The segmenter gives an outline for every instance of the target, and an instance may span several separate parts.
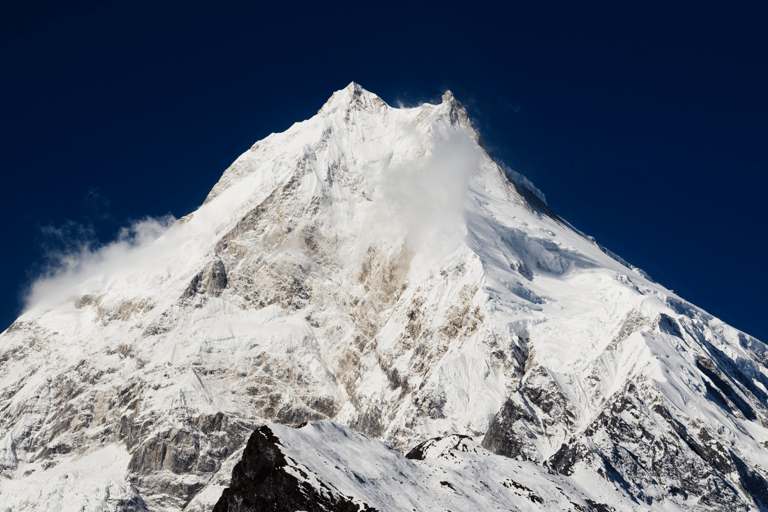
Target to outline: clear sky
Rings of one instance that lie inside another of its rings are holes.
[[[448,88],[466,106],[495,155],[542,189],[554,211],[691,302],[764,341],[768,341],[766,231],[762,218],[768,166],[768,16],[761,2],[469,2],[461,3],[319,2],[264,6],[264,2],[235,3],[95,2],[15,5],[0,15],[0,164],[2,168],[0,299],[0,330],[21,312],[25,287],[46,268],[51,255],[86,241],[96,245],[114,239],[119,228],[145,216],[184,215],[197,208],[226,167],[257,140],[314,115],[332,93],[354,80],[392,105],[434,101]]]

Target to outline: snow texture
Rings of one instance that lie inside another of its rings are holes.
[[[264,438],[271,434],[274,445],[283,456],[284,464],[280,471],[296,479],[296,487],[309,486],[313,492],[302,492],[305,496],[315,494],[327,496],[331,502],[351,502],[354,510],[403,511],[434,511],[475,512],[479,510],[530,511],[553,510],[587,511],[602,504],[595,497],[626,509],[643,509],[608,485],[581,486],[572,480],[529,462],[521,462],[489,453],[469,438],[453,435],[431,441],[405,456],[384,444],[329,421],[311,423],[299,429],[274,424],[253,434]],[[267,451],[250,444],[242,460],[268,467]],[[217,505],[215,512],[222,510],[226,501],[230,510],[236,509],[242,497],[228,491]],[[234,473],[244,481],[258,479],[266,471],[247,473],[236,468]],[[276,495],[275,510],[283,510],[280,496],[291,492],[286,488]],[[303,508],[321,510],[317,503],[306,502],[298,504]]]
[[[500,496],[501,469],[529,474],[517,481],[542,497],[556,479],[544,467],[568,477],[568,497],[592,496],[620,509],[627,503],[656,510],[768,510],[768,347],[663,288],[560,218],[529,182],[490,157],[464,109],[448,91],[440,104],[397,109],[353,83],[333,95],[314,117],[256,143],[228,168],[200,208],[169,226],[152,222],[106,248],[72,260],[34,286],[28,309],[0,338],[0,501],[11,512],[37,506],[53,510],[208,510],[219,498],[253,430],[267,423],[291,425],[321,421],[299,435],[275,426],[286,451],[292,443],[309,443],[320,430],[335,439],[350,428],[362,434],[351,446],[384,457],[382,441],[402,453],[429,439],[463,434],[486,447],[470,456],[490,474],[488,496],[467,498],[463,506]],[[430,475],[443,461],[413,470],[415,481],[435,490]],[[351,457],[339,447],[321,457]],[[461,487],[458,466],[445,466]],[[441,486],[435,504],[451,494]],[[374,502],[374,486],[361,495]],[[296,454],[297,464],[317,464]]]

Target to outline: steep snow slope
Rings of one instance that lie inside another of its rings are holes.
[[[396,110],[354,83],[333,95],[314,117],[259,142],[232,164],[198,210],[178,221],[154,242],[103,255],[84,271],[45,283],[46,294],[0,337],[0,497],[14,510],[34,509],[43,481],[66,493],[94,495],[85,484],[41,478],[58,467],[85,475],[88,458],[99,450],[125,450],[109,474],[123,475],[101,485],[127,493],[124,502],[154,510],[202,510],[216,502],[253,429],[267,422],[289,424],[330,419],[404,451],[429,438],[454,434],[473,436],[492,452],[555,469],[583,487],[602,480],[637,503],[660,509],[768,508],[765,477],[768,466],[768,349],[648,279],[558,217],[520,176],[509,177],[490,157],[460,104],[447,92],[441,104]],[[96,506],[119,507],[104,497]]]
[[[388,446],[328,421],[309,424],[296,430],[280,425],[264,426],[255,432],[233,474],[232,488],[226,490],[213,512],[248,510],[255,504],[254,495],[262,497],[260,505],[276,511],[311,510],[446,511],[572,511],[600,510],[601,503],[589,498],[595,496],[626,509],[644,510],[603,481],[587,490],[566,477],[555,474],[530,462],[520,462],[489,453],[468,437],[453,435],[425,442],[404,456]]]

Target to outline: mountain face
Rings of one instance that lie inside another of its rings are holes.
[[[257,143],[231,165],[198,210],[177,221],[156,240],[107,248],[84,267],[42,283],[38,301],[0,336],[0,500],[8,510],[261,510],[276,495],[284,510],[487,510],[768,510],[768,347],[666,290],[560,218],[528,181],[494,162],[463,108],[448,91],[440,104],[397,110],[354,83],[335,93],[314,117]]]

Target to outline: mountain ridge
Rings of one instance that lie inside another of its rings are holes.
[[[253,430],[267,423],[297,424],[330,420],[404,452],[426,440],[453,435],[470,436],[492,453],[558,471],[586,493],[595,478],[634,503],[687,510],[750,509],[768,506],[759,491],[768,465],[767,347],[678,297],[563,221],[523,179],[516,180],[489,155],[463,106],[448,91],[440,104],[397,110],[354,83],[333,94],[315,117],[257,142],[226,170],[199,209],[177,221],[152,242],[107,250],[88,268],[45,283],[51,299],[31,307],[0,338],[0,411],[0,495],[14,499],[12,510],[24,510],[34,501],[54,505],[67,492],[95,507],[120,508],[108,498],[89,502],[83,490],[96,476],[77,464],[92,454],[113,449],[114,470],[100,486],[138,510],[206,510],[219,500]],[[38,476],[48,471],[83,475],[45,490]]]

